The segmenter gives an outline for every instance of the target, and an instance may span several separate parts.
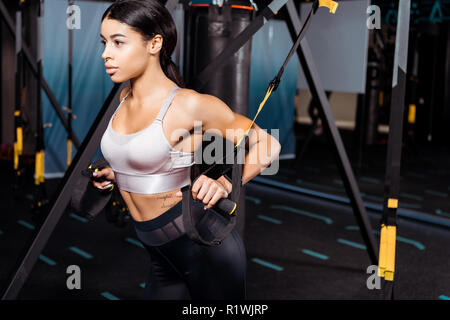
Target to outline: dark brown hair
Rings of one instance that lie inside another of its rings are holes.
[[[144,42],[152,39],[156,34],[160,34],[163,38],[163,44],[159,54],[161,67],[166,76],[176,83],[180,87],[185,87],[184,80],[180,73],[178,66],[171,60],[171,56],[176,46],[177,40],[177,33],[176,26],[170,13],[160,1],[156,0],[120,0],[115,2],[107,8],[102,17],[101,22],[106,18],[115,20],[127,24],[134,30],[142,35]]]

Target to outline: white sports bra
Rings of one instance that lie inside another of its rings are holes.
[[[128,96],[131,90],[127,94],[122,100],[112,116],[102,137],[100,146],[103,156],[109,163],[114,172],[116,181],[119,189],[135,193],[146,194],[162,193],[180,188],[190,183],[190,168],[194,163],[194,153],[178,151],[171,146],[163,131],[162,120],[179,87],[175,86],[166,98],[155,120],[147,127],[137,132],[129,134],[120,134],[112,129],[112,120],[119,109]]]

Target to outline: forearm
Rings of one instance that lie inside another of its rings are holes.
[[[244,158],[244,162],[242,174],[242,185],[246,184],[249,181],[259,174],[277,158],[280,152],[281,147],[279,143],[273,137],[269,136],[268,137],[260,140],[251,146],[250,145],[249,151]],[[232,189],[232,183],[226,177],[222,176],[216,180],[221,183],[227,192],[230,193]]]
[[[242,185],[246,184],[249,181],[259,174],[275,160],[276,160],[281,150],[281,146],[277,140],[271,136],[267,135],[249,147],[249,151],[246,155],[242,173]]]

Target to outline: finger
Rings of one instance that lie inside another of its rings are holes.
[[[96,188],[100,188],[101,184],[97,182],[92,180],[92,185]]]
[[[200,189],[196,196],[197,199],[202,201],[208,192],[210,188],[211,181],[205,179],[202,184]]]
[[[192,196],[194,200],[197,200],[197,192],[193,191],[192,192]]]
[[[204,182],[204,175],[201,175],[195,182],[192,186],[191,191],[192,189],[192,195],[194,200],[197,200],[198,194],[198,193]]]
[[[218,190],[210,201],[208,206],[207,209],[209,209],[216,205],[218,201],[222,198],[227,198],[228,196],[229,195],[227,191],[222,188],[218,188]]]
[[[98,182],[94,180],[93,181],[94,186],[100,189],[103,189],[112,185],[112,181],[106,180],[108,181]]]
[[[93,176],[96,177],[101,177],[102,175],[102,174],[101,170],[97,168],[98,169],[94,169]]]
[[[202,204],[208,205],[208,204],[215,194],[217,190],[217,187],[211,186],[208,191],[205,196],[204,195],[202,202],[204,203]]]
[[[112,185],[112,182],[110,181],[106,181],[101,183],[102,187],[106,187]]]
[[[105,190],[111,188],[112,186],[112,184],[108,184],[108,185],[101,186],[103,187],[101,189]]]
[[[97,171],[99,172],[99,176],[107,176],[109,173],[109,169],[107,168],[102,168],[104,169]]]
[[[205,209],[206,210],[210,209],[215,206],[218,201],[222,198],[223,193],[219,191],[215,193],[212,198],[209,202]]]
[[[98,189],[103,190],[104,189],[102,185],[101,184],[97,184],[96,187]]]

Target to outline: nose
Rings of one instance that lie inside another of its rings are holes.
[[[112,58],[108,48],[108,45],[106,44],[103,51],[102,56],[101,56],[103,60],[105,60],[109,58],[110,59]]]

